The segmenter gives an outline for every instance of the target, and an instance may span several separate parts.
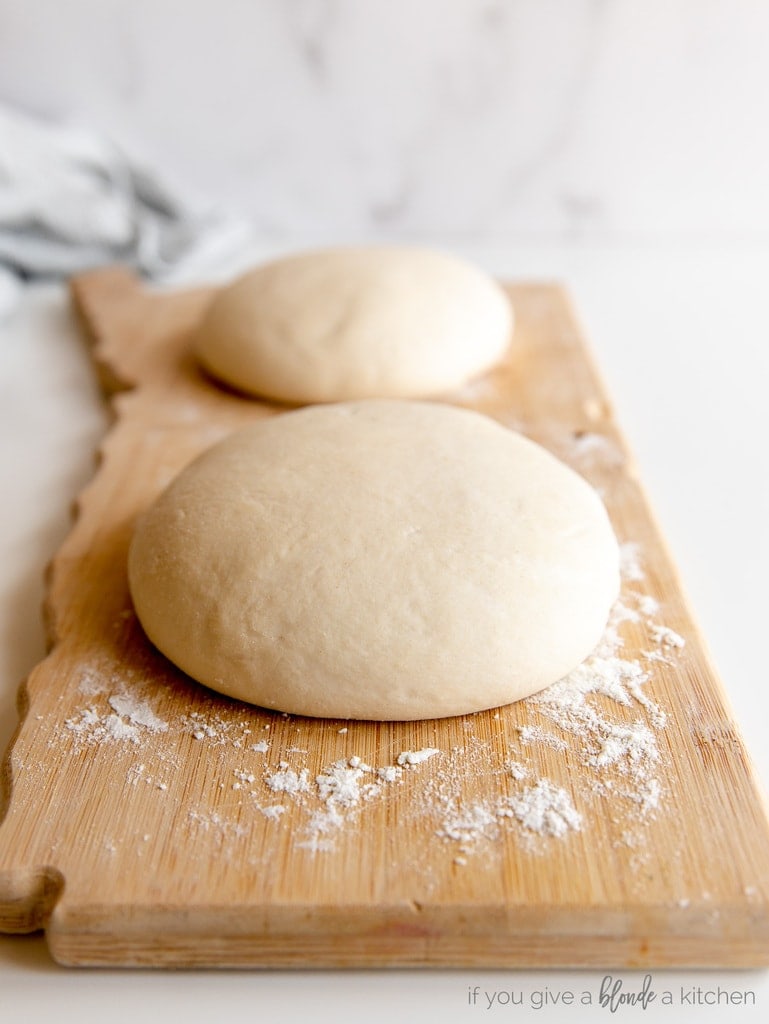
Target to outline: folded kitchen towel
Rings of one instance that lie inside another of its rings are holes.
[[[51,124],[36,120],[0,102],[0,316],[14,305],[24,281],[45,277],[63,277],[104,264],[119,262],[130,265],[151,279],[162,279],[185,272],[200,273],[247,242],[250,232],[248,223],[216,210],[203,210],[166,184],[160,175],[133,160],[113,141],[88,128],[72,124]]]

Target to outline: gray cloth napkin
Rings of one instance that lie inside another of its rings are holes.
[[[164,182],[159,174],[134,161],[113,141],[82,125],[42,123],[0,102],[0,317],[15,304],[24,281],[40,278],[61,278],[96,266],[118,262],[131,265],[149,278],[160,280],[185,269],[198,274],[246,242],[251,231],[247,223],[215,210],[202,210]]]

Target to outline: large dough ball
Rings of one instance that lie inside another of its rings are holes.
[[[403,247],[352,247],[302,253],[260,266],[221,291],[212,302],[197,331],[194,344],[198,359],[213,376],[244,392],[297,404],[377,397],[420,397],[452,390],[496,364],[509,345],[512,331],[512,308],[505,294],[491,278],[467,263],[437,251]]]
[[[511,702],[555,682],[584,659],[599,640],[618,587],[618,548],[602,503],[589,484],[539,446],[479,414],[440,404],[376,400],[303,409],[259,422],[219,443],[183,470],[140,521],[130,549],[129,578],[136,611],[150,639],[179,667],[214,690],[265,707],[312,716],[390,720],[457,715]]]

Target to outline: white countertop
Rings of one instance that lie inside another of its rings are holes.
[[[769,435],[766,388],[769,377],[769,248],[690,248],[547,246],[489,246],[457,244],[451,247],[503,277],[561,279],[569,286],[659,521],[765,787],[769,792],[769,700],[762,653],[767,607],[769,493],[764,446]],[[157,1020],[180,1008],[189,1023],[238,1014],[242,1020],[322,1020],[411,1021],[429,1013],[448,1022],[495,1016],[578,1022],[595,1018],[596,1006],[534,1010],[528,997],[541,989],[597,992],[604,972],[165,972],[68,971],[51,964],[42,937],[0,937],[0,1020],[48,1021]],[[94,452],[108,419],[61,285],[30,287],[23,302],[0,328],[0,482],[0,600],[3,628],[0,662],[0,746],[5,747],[16,724],[15,695],[20,680],[45,653],[39,612],[44,567],[67,533],[72,500],[92,474]],[[697,985],[754,991],[757,1005],[721,1009],[720,1021],[763,1020],[769,1000],[768,972],[652,972],[658,989]],[[529,1010],[468,1004],[468,986],[525,992]],[[703,1008],[650,1006],[645,1020],[701,1020]],[[615,972],[637,988],[641,979],[630,972]]]

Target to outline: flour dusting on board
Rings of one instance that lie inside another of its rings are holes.
[[[582,826],[582,817],[573,805],[570,795],[562,788],[556,786],[548,779],[542,778],[535,785],[527,787],[519,796],[509,798],[509,811],[524,827],[541,835],[561,837],[571,830],[580,830]]]
[[[318,766],[307,750],[317,744],[287,741],[285,730],[301,731],[288,715],[278,716],[285,725],[283,740],[277,744],[273,722],[260,721],[261,712],[238,706],[222,708],[216,699],[207,699],[200,709],[177,716],[162,715],[153,704],[138,672],[126,675],[85,669],[78,688],[88,702],[64,724],[75,750],[115,744],[128,753],[161,735],[199,751],[217,797],[214,806],[188,806],[186,821],[190,833],[211,835],[222,855],[228,856],[251,835],[256,823],[286,836],[298,856],[332,855],[348,832],[354,832],[370,807],[396,797],[403,822],[428,823],[432,844],[445,848],[456,868],[467,865],[474,854],[503,849],[502,839],[538,853],[591,827],[596,801],[605,802],[608,816],[615,820],[625,807],[630,818],[621,840],[637,850],[646,824],[665,806],[664,764],[657,737],[666,726],[667,714],[645,691],[658,666],[674,664],[685,648],[685,639],[662,620],[660,602],[642,590],[646,576],[638,544],[622,546],[623,587],[599,645],[588,659],[562,680],[517,705],[517,715],[506,723],[503,710],[493,714],[504,738],[503,747],[477,735],[478,715],[468,715],[461,721],[463,742],[447,749],[427,745],[373,756],[353,752]],[[158,800],[173,799],[177,780],[169,767],[185,761],[154,753],[153,758],[168,762],[158,768],[134,755],[126,771],[126,786],[155,794]],[[355,723],[343,727],[318,720],[312,728],[323,731],[355,749]],[[632,633],[634,658],[626,653],[627,630]],[[592,455],[600,446],[592,439],[581,447]]]
[[[93,705],[81,710],[78,716],[67,719],[64,724],[67,729],[82,743],[93,745],[110,741],[127,741],[138,745],[143,730],[151,732],[166,732],[169,724],[156,715],[148,703],[126,693],[118,693],[108,697],[108,704],[112,711],[100,712]]]

